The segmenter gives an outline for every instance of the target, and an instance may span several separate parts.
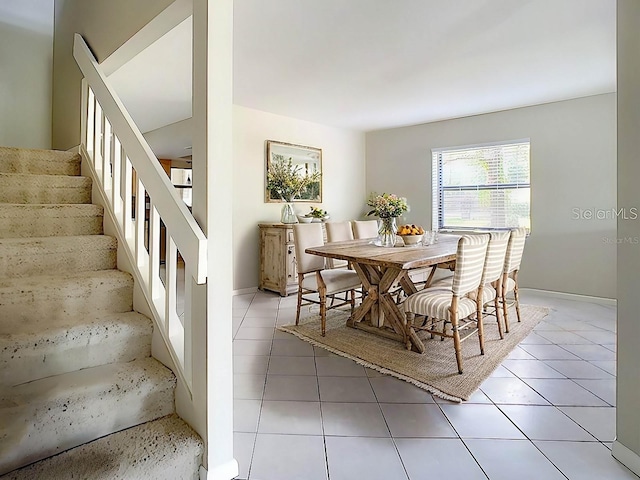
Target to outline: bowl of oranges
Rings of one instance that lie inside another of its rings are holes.
[[[399,227],[397,231],[397,235],[401,237],[406,247],[407,246],[413,246],[418,245],[421,241],[425,232],[422,226],[412,224],[406,224]]]

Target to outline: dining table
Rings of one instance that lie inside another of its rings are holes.
[[[392,247],[384,247],[376,245],[376,239],[353,240],[327,243],[321,246],[307,248],[305,252],[328,258],[346,260],[358,274],[363,286],[363,300],[346,322],[348,326],[402,342],[413,350],[424,353],[424,344],[414,332],[407,332],[405,327],[406,323],[404,312],[394,298],[394,292],[399,287],[406,297],[418,291],[410,275],[411,270],[419,268],[432,267],[425,285],[429,286],[438,266],[451,266],[455,261],[459,235],[440,234],[436,243],[425,245],[405,246],[401,242]]]

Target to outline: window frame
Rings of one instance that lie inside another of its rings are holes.
[[[510,230],[519,226],[499,227],[469,226],[444,226],[445,213],[444,208],[444,196],[446,191],[473,191],[496,190],[509,190],[528,189],[531,193],[531,142],[529,137],[515,140],[503,141],[461,146],[432,148],[432,227],[439,231],[472,231],[476,230],[493,231]],[[443,186],[443,153],[457,151],[478,150],[495,147],[508,147],[528,143],[529,151],[529,183],[515,183],[477,184],[454,186]],[[531,196],[529,202],[529,227],[527,227],[528,234],[530,233],[531,217]]]

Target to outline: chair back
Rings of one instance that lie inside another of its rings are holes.
[[[307,223],[305,224],[294,224],[293,229],[295,246],[297,270],[300,273],[304,274],[325,269],[325,258],[321,256],[306,253],[305,250],[312,247],[322,246],[324,243],[322,223]]]
[[[374,238],[378,236],[378,222],[375,220],[371,220],[359,221],[357,220],[352,222],[353,234],[355,239],[359,239]]]
[[[342,222],[329,222],[325,223],[325,225],[327,236],[327,242],[333,242],[351,240],[355,239],[352,231],[351,222],[347,221]]]
[[[515,270],[519,270],[525,244],[526,236],[526,228],[519,228],[511,231],[511,233],[508,244],[505,257],[503,272],[508,274]]]
[[[350,240],[354,240],[351,224],[348,220],[343,222],[328,222],[324,224],[326,229],[327,238],[327,242],[333,242]],[[348,261],[327,258],[326,264],[330,269],[343,267],[348,265]]]
[[[496,281],[502,276],[507,248],[511,234],[510,230],[509,231],[490,232],[490,237],[487,249],[484,267],[481,282],[482,285]]]
[[[485,259],[489,238],[489,234],[483,235],[466,235],[461,237],[458,242],[456,257],[456,266],[453,279],[452,288],[453,295],[459,297],[464,295],[477,289],[481,283],[481,279],[484,268]]]

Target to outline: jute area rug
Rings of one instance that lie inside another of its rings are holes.
[[[425,344],[426,353],[420,354],[407,350],[402,343],[345,326],[349,311],[331,310],[327,312],[326,337],[321,336],[319,315],[314,315],[300,320],[300,325],[286,325],[278,328],[282,331],[290,333],[312,344],[344,357],[349,358],[362,365],[409,382],[441,398],[459,402],[468,399],[514,349],[550,311],[547,307],[521,305],[522,322],[518,323],[514,307],[509,310],[510,331],[502,341],[499,337],[495,317],[484,318],[485,354],[480,356],[477,334],[462,342],[463,374],[458,374],[452,338],[441,341],[438,336],[431,340],[428,334],[419,333]]]

